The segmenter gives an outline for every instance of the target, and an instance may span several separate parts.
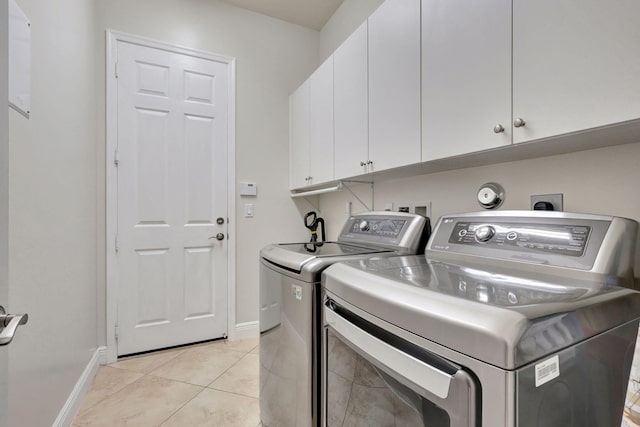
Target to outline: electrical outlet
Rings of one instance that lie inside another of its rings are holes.
[[[411,212],[411,204],[409,203],[398,203],[397,206],[397,210],[398,212],[409,213]]]
[[[412,212],[411,207],[412,209],[412,205],[409,201],[406,201],[402,202],[394,203],[395,209],[395,210],[399,212],[410,213]]]
[[[431,215],[431,202],[415,202],[411,207],[411,212],[417,214],[422,215],[426,217],[430,217]]]
[[[530,198],[531,210],[534,210],[534,205],[539,202],[548,202],[552,204],[555,211],[562,212],[563,210],[563,193],[558,194],[536,195],[532,195]]]

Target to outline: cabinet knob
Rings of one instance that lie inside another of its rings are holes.
[[[373,161],[369,160],[368,160],[366,164],[369,165],[373,164]]]
[[[504,126],[501,124],[496,124],[493,129],[494,133],[498,134],[504,132],[505,130]]]
[[[368,163],[366,163],[363,161],[361,161],[360,164],[361,167],[363,167]]]
[[[521,118],[518,118],[514,120],[514,126],[517,128],[524,127],[526,124],[525,120]]]

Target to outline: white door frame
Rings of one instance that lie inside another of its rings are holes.
[[[235,91],[235,58],[223,56],[129,34],[107,30],[107,53],[106,76],[107,91],[106,100],[106,296],[106,330],[107,364],[117,361],[117,346],[115,335],[117,316],[118,289],[117,272],[117,259],[115,249],[115,237],[117,233],[117,170],[116,166],[117,128],[117,81],[116,76],[117,42],[121,41],[224,63],[229,64],[228,123],[228,156],[227,160],[228,174],[227,202],[228,206],[228,230],[227,307],[227,326],[229,338],[233,339],[235,334],[236,316],[235,250],[236,246],[235,205]]]

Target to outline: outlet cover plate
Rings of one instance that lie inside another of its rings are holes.
[[[558,194],[534,195],[530,196],[531,204],[530,209],[533,210],[536,203],[541,201],[553,203],[554,211],[563,212],[563,193]]]

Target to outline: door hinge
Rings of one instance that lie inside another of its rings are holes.
[[[114,154],[114,164],[117,168],[119,165],[119,153],[118,149],[115,149]]]
[[[114,71],[115,77],[117,80],[118,76],[118,62],[115,62],[114,67]]]
[[[114,333],[116,342],[118,341],[119,337],[119,326],[120,325],[116,324],[114,329]]]
[[[119,251],[119,242],[118,235],[116,235],[115,238],[115,252],[118,253]]]

